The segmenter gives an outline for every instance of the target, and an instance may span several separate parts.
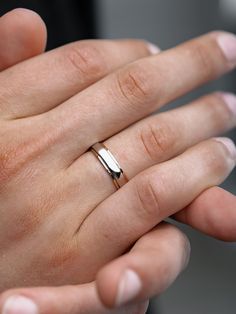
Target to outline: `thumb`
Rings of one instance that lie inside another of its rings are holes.
[[[132,305],[119,309],[111,310],[104,307],[99,299],[94,282],[92,283],[75,286],[28,288],[10,290],[2,294],[0,301],[0,313],[7,314],[82,314],[145,314],[145,306],[143,303]]]
[[[43,52],[45,49],[47,37],[47,32],[46,27],[44,23],[38,14],[30,10],[24,9],[16,9],[7,13],[0,18],[0,70],[2,70],[24,60],[34,56]]]

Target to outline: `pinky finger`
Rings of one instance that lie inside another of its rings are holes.
[[[96,280],[98,293],[103,303],[108,307],[112,308],[116,306],[120,306],[148,299],[165,291],[187,265],[190,254],[190,247],[189,242],[185,236],[180,230],[173,226],[162,222],[161,224],[138,240],[130,252],[107,265],[99,272]]]
[[[213,187],[206,190],[194,201],[186,208],[174,215],[175,219],[181,222],[189,225],[198,230],[215,238],[225,241],[232,242],[236,241],[236,196],[218,187]]]
[[[3,314],[75,314],[144,314],[147,307],[147,305],[143,303],[138,303],[122,308],[111,310],[104,307],[98,297],[94,282],[89,284],[75,286],[53,287],[27,288],[18,289],[7,291],[1,296],[0,303],[0,312]]]

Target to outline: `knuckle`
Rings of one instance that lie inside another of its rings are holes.
[[[19,132],[19,129],[11,128],[7,128],[0,129],[0,184],[1,188],[19,172],[20,169],[22,169],[23,165],[26,164],[29,159],[30,144],[25,142],[21,142],[15,141],[15,136],[16,132]],[[13,141],[9,141],[10,138]]]
[[[49,259],[48,257],[48,265],[49,269],[60,269],[70,265],[71,266],[73,262],[77,259],[78,255],[78,249],[77,251],[75,247],[73,247],[72,241],[70,245],[70,242],[68,238],[69,237],[64,234],[63,233],[64,239],[62,238],[56,240],[57,246],[54,250],[49,249],[51,250],[48,252]]]
[[[18,241],[27,237],[33,234],[36,230],[40,228],[49,212],[51,212],[53,207],[52,200],[49,194],[44,193],[39,195],[31,195],[32,201],[31,198],[28,202],[27,197],[24,202],[24,207],[22,206],[14,208],[14,218],[13,220],[14,228],[12,228],[11,235],[9,239],[11,241]]]
[[[5,147],[3,147],[2,149],[1,147],[0,160],[0,178],[1,186],[3,186],[3,183],[8,182],[17,171],[19,168],[19,158],[20,158],[17,150],[9,150]]]
[[[39,216],[36,212],[32,212],[31,207],[28,212],[26,210],[19,212],[19,211],[15,213],[14,226],[8,240],[9,241],[13,243],[16,241],[19,241],[33,234],[39,225],[40,221],[40,217]]]
[[[52,145],[57,141],[57,137],[52,133],[48,132],[40,133],[36,142],[34,135],[30,134],[31,129],[25,126],[21,122],[17,122],[12,125],[7,129],[0,130],[0,183],[6,182],[16,176],[20,174],[28,181],[35,175],[39,168],[35,167],[33,163],[46,149]],[[24,134],[16,138],[16,134],[22,134],[21,131],[24,126]],[[8,139],[12,139],[11,141]]]
[[[178,131],[173,129],[173,127],[163,121],[158,121],[151,122],[153,121],[147,123],[140,129],[139,136],[141,143],[146,154],[152,161],[156,162],[168,157],[173,150],[176,141],[175,140],[177,136]]]
[[[138,204],[138,212],[137,214],[143,219],[148,220],[146,221],[151,221],[155,218],[156,221],[158,221],[161,215],[161,211],[159,199],[159,196],[156,188],[155,188],[151,178],[152,177],[147,174],[141,174],[135,183],[135,191],[137,196]]]
[[[150,93],[150,89],[147,78],[145,78],[145,72],[146,72],[142,65],[141,66],[137,63],[131,65],[130,65],[123,70],[119,71],[117,74],[117,84],[122,97],[129,101],[130,104],[134,103],[135,105],[138,103],[142,103],[148,99]]]
[[[26,165],[30,162],[33,157],[32,156],[33,153],[29,151],[32,149],[31,145],[25,143],[21,143],[21,144],[13,146],[11,145],[5,145],[2,149],[0,155],[0,181],[2,184],[7,182],[10,180],[19,173],[19,171],[23,169],[25,165]],[[29,165],[26,172],[28,175],[32,174],[33,169],[31,169]]]
[[[192,51],[195,62],[196,61],[198,68],[202,70],[201,73],[204,74],[207,80],[211,80],[214,79],[217,74],[217,68],[214,63],[214,59],[212,58],[208,48],[205,45],[198,41],[195,41],[195,43],[192,48],[193,48]]]
[[[11,231],[9,239],[11,242],[20,240],[26,238],[34,233],[41,228],[44,223],[50,219],[50,214],[54,212],[55,209],[58,205],[59,200],[63,196],[59,188],[58,190],[57,184],[54,183],[53,186],[51,183],[48,189],[46,188],[42,190],[42,188],[36,189],[31,189],[30,197],[25,197],[24,201],[17,206],[13,209],[14,213],[14,217],[12,221],[14,228],[11,228]],[[24,184],[23,189],[19,191],[16,197],[21,198],[22,196],[22,192],[24,193],[30,189],[32,185],[32,181],[27,184]]]
[[[94,45],[82,43],[76,43],[78,44],[73,44],[68,47],[69,48],[65,50],[65,58],[69,63],[76,71],[92,78],[102,76],[102,74],[106,72],[106,68],[107,68],[105,60],[101,53],[101,51]]]

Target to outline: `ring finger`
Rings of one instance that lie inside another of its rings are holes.
[[[105,144],[114,155],[119,162],[126,176],[130,179],[142,171],[154,165],[170,159],[185,151],[189,147],[196,144],[201,141],[227,131],[236,125],[236,117],[233,108],[236,108],[236,97],[230,94],[215,93],[201,98],[189,105],[167,112],[146,118],[107,140]],[[87,201],[87,207],[92,211],[94,207],[116,191],[116,189],[110,177],[103,167],[96,159],[91,152],[87,152],[69,167],[67,171],[68,177],[71,186],[80,186]],[[85,216],[89,214],[86,208]]]
[[[99,256],[97,267],[101,266],[109,260],[120,255],[132,245],[135,241],[165,218],[172,215],[185,207],[200,194],[209,187],[220,184],[232,170],[235,166],[236,160],[236,151],[235,147],[231,141],[227,139],[213,139],[201,143],[175,158],[161,164],[152,167],[139,174],[120,189],[95,208],[95,209],[87,218],[77,231],[77,239],[79,244],[86,241],[86,246],[82,255],[87,256],[88,252],[96,251]],[[94,269],[95,274],[98,269]]]

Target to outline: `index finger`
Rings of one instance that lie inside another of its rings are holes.
[[[69,131],[60,142],[62,148],[66,147],[66,157],[59,147],[61,159],[70,164],[96,142],[101,142],[135,122],[145,117],[166,104],[207,82],[216,78],[230,70],[236,66],[236,39],[234,35],[222,32],[214,32],[190,41],[179,46],[154,56],[143,58],[125,66],[96,83],[45,115],[51,130],[55,129],[55,124],[59,126],[62,122],[61,116],[69,127]]]
[[[151,55],[154,51],[150,44],[142,40],[85,40],[66,45],[16,65],[12,68],[1,73],[0,78],[0,117],[10,119],[26,117],[46,112],[70,98],[103,77],[122,66],[139,58]]]

